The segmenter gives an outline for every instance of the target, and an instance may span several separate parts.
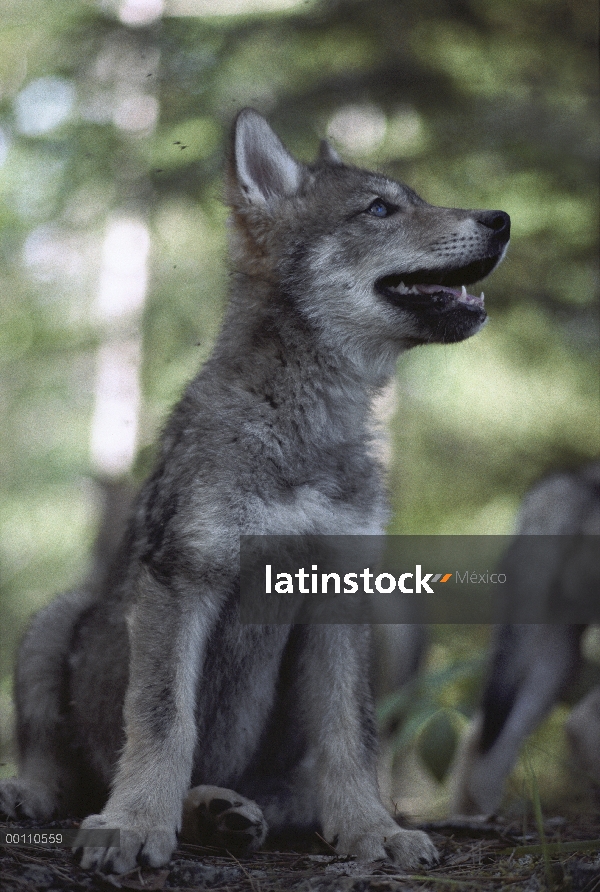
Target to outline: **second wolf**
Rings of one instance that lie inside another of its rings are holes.
[[[346,166],[325,143],[315,165],[296,162],[260,115],[245,109],[234,125],[228,179],[233,273],[230,304],[214,353],[175,409],[163,435],[156,469],[140,493],[119,560],[100,590],[64,595],[36,616],[21,646],[15,680],[20,777],[0,783],[0,812],[42,819],[74,809],[103,809],[85,820],[83,828],[120,828],[121,848],[85,848],[83,866],[126,872],[139,863],[166,864],[176,844],[186,793],[185,828],[200,824],[213,841],[260,843],[267,828],[317,827],[336,850],[370,860],[388,858],[403,869],[435,862],[436,851],[425,833],[400,829],[384,808],[377,789],[373,711],[368,678],[369,628],[355,625],[253,626],[239,623],[239,534],[381,534],[388,516],[380,466],[374,456],[371,399],[391,378],[399,352],[420,344],[458,342],[476,333],[487,320],[482,297],[469,296],[464,286],[486,276],[504,256],[511,226],[507,213],[431,207],[407,187],[378,174]]]
[[[454,814],[492,814],[500,805],[504,786],[526,739],[549,713],[581,668],[581,644],[586,624],[520,623],[500,625],[495,631],[490,668],[480,710],[463,739],[453,770],[453,793],[451,807]],[[548,537],[544,553],[544,585],[532,586],[528,570],[531,565],[532,547],[506,554],[504,566],[516,582],[515,591],[520,603],[526,604],[541,594],[544,609],[554,601],[556,611],[561,601],[579,608],[584,620],[583,604],[600,600],[600,564],[595,544],[600,536],[600,461],[579,469],[552,474],[538,482],[527,494],[520,508],[517,529],[518,537],[535,536]],[[600,686],[595,686],[572,712],[565,726],[575,760],[591,781],[600,788]],[[576,537],[587,541],[585,551],[574,544]],[[566,547],[560,548],[555,544],[558,537],[565,537]]]

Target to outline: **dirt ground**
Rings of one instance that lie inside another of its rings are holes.
[[[118,876],[86,872],[78,866],[70,849],[35,846],[0,845],[0,889],[4,892],[108,892],[112,890],[214,890],[218,892],[407,892],[414,890],[435,890],[439,892],[460,892],[464,890],[527,892],[600,892],[600,818],[567,819],[555,817],[545,821],[543,844],[532,820],[527,826],[505,820],[440,822],[417,825],[430,833],[442,856],[441,865],[428,873],[401,875],[385,863],[367,864],[336,855],[318,838],[304,841],[302,847],[290,842],[244,857],[195,846],[180,845],[166,869],[140,869]],[[0,830],[31,829],[37,827],[30,822],[0,823]],[[64,829],[77,827],[76,822],[63,821],[44,826]]]

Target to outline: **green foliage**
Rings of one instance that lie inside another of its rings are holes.
[[[544,822],[539,788],[536,775],[529,760],[527,752],[525,754],[525,762],[529,778],[534,813],[536,826],[539,834],[545,875],[549,890],[554,890],[555,886],[551,867],[550,856],[544,826]]]
[[[439,783],[443,782],[449,771],[454,759],[460,736],[461,727],[457,725],[454,714],[447,709],[437,711],[425,724],[419,736],[417,744],[417,751],[424,765],[435,780]]]
[[[379,727],[391,741],[391,746],[397,759],[414,747],[426,771],[440,784],[445,780],[453,760],[461,733],[476,708],[486,662],[485,649],[488,639],[488,629],[483,626],[446,626],[432,626],[425,665],[418,674],[401,689],[386,696],[377,704],[377,716]]]

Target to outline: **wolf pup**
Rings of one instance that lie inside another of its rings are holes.
[[[124,873],[139,863],[159,867],[170,860],[184,816],[184,830],[202,827],[213,843],[259,845],[269,828],[318,827],[336,851],[367,860],[388,859],[402,869],[436,862],[436,850],[425,833],[400,829],[382,804],[377,787],[374,719],[368,679],[369,628],[357,625],[256,626],[239,623],[239,534],[380,534],[388,517],[380,470],[372,452],[371,400],[392,376],[399,352],[422,343],[456,343],[476,333],[487,319],[482,297],[468,295],[465,286],[488,275],[503,257],[509,240],[509,216],[502,212],[431,207],[407,187],[378,174],[346,166],[326,143],[312,166],[296,162],[259,114],[247,108],[238,115],[233,130],[227,188],[231,217],[232,298],[214,352],[175,409],[162,438],[156,468],[139,495],[120,555],[103,590],[68,593],[37,614],[22,643],[15,676],[20,775],[0,785],[0,811],[11,818],[22,815],[41,820],[73,809],[102,810],[84,820],[82,828],[120,828],[120,847],[83,847],[83,866]]]

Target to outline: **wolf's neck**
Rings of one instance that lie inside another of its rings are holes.
[[[290,305],[279,297],[272,301],[258,300],[254,303],[232,301],[225,324],[210,363],[234,389],[243,391],[257,404],[263,404],[276,412],[278,423],[294,427],[310,425],[311,435],[328,432],[333,440],[362,438],[369,432],[372,399],[390,377],[379,375],[376,381],[368,380],[361,368],[340,350],[334,351],[313,327]]]

